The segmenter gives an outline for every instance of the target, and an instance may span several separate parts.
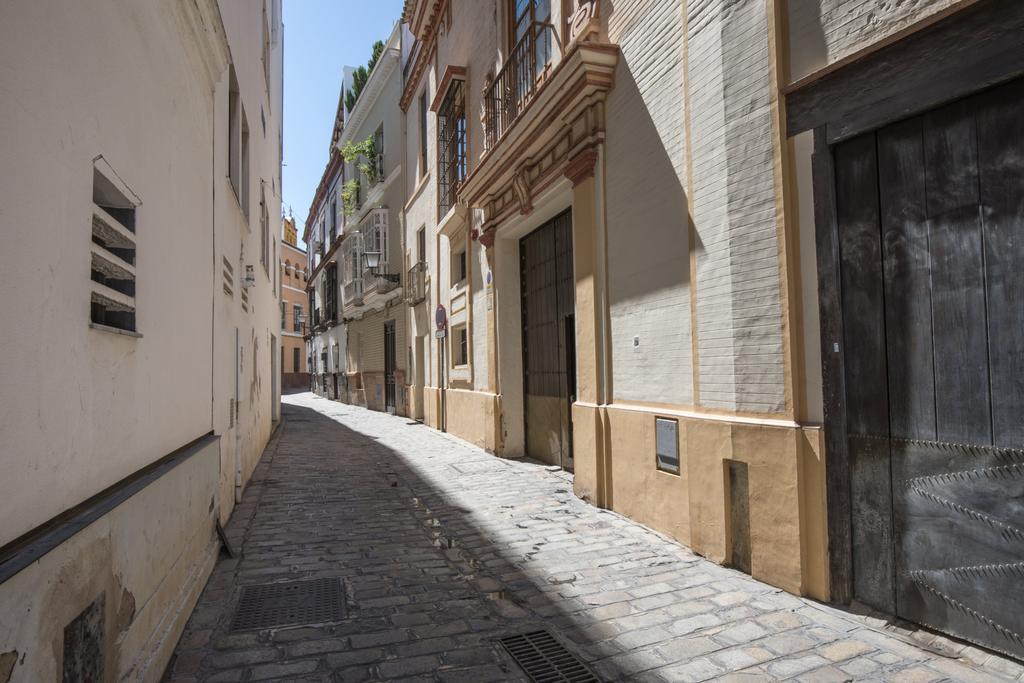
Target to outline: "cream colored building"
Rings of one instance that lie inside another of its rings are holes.
[[[405,149],[401,110],[397,107],[402,88],[401,57],[401,28],[396,25],[351,111],[344,103],[344,91],[351,86],[351,75],[346,76],[339,102],[337,122],[331,142],[331,157],[316,194],[305,229],[311,256],[310,290],[314,292],[314,324],[311,341],[318,380],[313,386],[321,395],[377,410],[406,414],[405,308],[401,294],[402,244],[401,217],[405,194],[403,154]],[[364,144],[372,140],[372,151],[346,160],[341,153],[346,146]]]
[[[0,202],[8,247],[0,253],[6,319],[19,321],[0,330],[5,353],[0,365],[0,464],[0,645],[12,681],[71,680],[158,680],[220,549],[214,524],[228,518],[269,436],[278,412],[277,220],[280,215],[281,67],[283,33],[280,0],[141,3],[100,0],[88,3],[18,2],[0,8],[0,149]]]
[[[667,533],[703,555],[797,594],[844,602],[854,599],[1004,651],[1020,652],[998,638],[1001,628],[1021,625],[994,603],[941,577],[958,566],[1013,562],[1014,551],[996,542],[936,559],[921,548],[958,546],[943,528],[985,539],[956,509],[983,509],[1001,524],[1024,524],[1004,502],[1022,494],[1018,477],[993,501],[984,487],[931,491],[978,465],[925,466],[924,454],[956,446],[995,464],[1024,442],[1010,415],[1024,407],[1024,396],[994,368],[1016,368],[1023,344],[1014,300],[1022,286],[1008,271],[984,269],[979,238],[929,253],[912,218],[954,209],[1019,226],[1021,206],[998,178],[1024,178],[1015,150],[1023,149],[1019,35],[1023,12],[992,2],[875,3],[865,0],[690,2],[573,0],[562,2],[406,0],[403,19],[414,40],[405,51],[406,187],[405,223],[411,414],[507,458],[527,456],[572,470],[577,495]],[[914,205],[912,178],[925,178],[947,204]],[[1000,627],[972,625],[943,609],[947,601],[967,605]],[[1022,264],[1021,241],[996,231],[1008,263]],[[907,405],[932,423],[907,428]],[[1010,589],[1001,578],[978,584],[999,593]],[[985,153],[991,176],[969,166]],[[977,393],[966,416],[960,391]],[[947,514],[939,528],[920,520]]]

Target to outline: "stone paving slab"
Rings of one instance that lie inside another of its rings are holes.
[[[502,636],[547,628],[605,681],[800,680],[985,681],[1024,680],[1024,666],[924,631],[801,599],[703,559],[678,544],[619,515],[590,506],[573,496],[570,476],[527,461],[503,460],[410,420],[337,403],[308,394],[285,396],[283,427],[269,445],[226,530],[241,557],[219,562],[189,621],[165,677],[165,681],[527,681],[495,641]],[[230,633],[230,623],[243,586],[323,577],[340,577],[347,591],[347,619],[336,623]]]

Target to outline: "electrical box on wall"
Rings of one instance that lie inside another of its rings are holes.
[[[678,439],[678,420],[658,417],[655,419],[656,435],[656,460],[658,469],[676,475],[680,474]]]

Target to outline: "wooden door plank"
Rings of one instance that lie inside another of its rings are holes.
[[[879,190],[885,285],[885,321],[887,350],[890,427],[892,437],[935,439],[936,434],[929,261],[928,227],[926,218],[925,173],[921,118],[914,118],[878,132]]]
[[[979,96],[977,117],[978,153],[986,269],[990,374],[991,380],[993,441],[995,445],[1020,448],[1024,445],[1024,81],[1017,81]]]
[[[890,465],[884,303],[879,215],[876,140],[873,133],[839,144],[835,149],[836,204],[839,236],[847,408],[848,442],[850,456],[854,597],[882,610],[895,611],[891,478]]]
[[[936,423],[938,440],[987,445],[991,443],[991,428],[985,283],[977,168],[977,149],[973,108],[970,101],[961,101],[925,115],[923,120],[932,286],[932,320],[935,363]]]
[[[840,270],[833,153],[827,142],[827,134],[823,125],[814,131],[814,151],[812,159],[815,236],[821,345],[827,518],[828,528],[829,588],[831,600],[844,604],[852,598],[852,557],[850,467],[847,439],[843,332],[840,293]]]

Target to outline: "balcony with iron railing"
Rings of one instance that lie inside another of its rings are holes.
[[[410,305],[415,305],[425,300],[426,296],[426,282],[427,264],[423,261],[415,263],[408,271],[405,287],[405,300]]]
[[[534,22],[510,52],[507,60],[484,92],[485,149],[492,149],[511,127],[533,97],[549,72],[553,60],[560,48],[553,24]]]

